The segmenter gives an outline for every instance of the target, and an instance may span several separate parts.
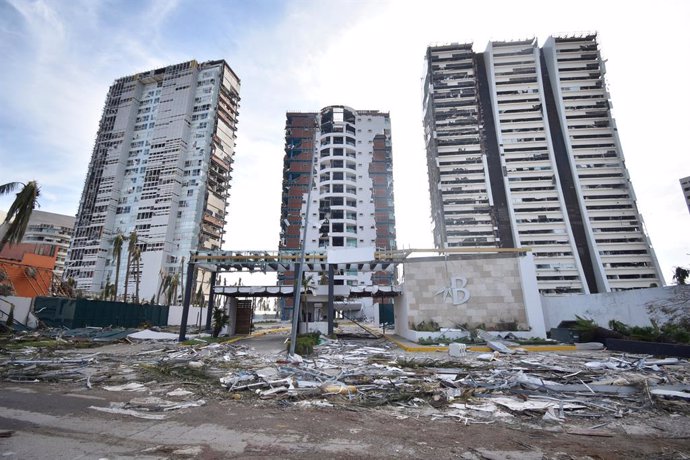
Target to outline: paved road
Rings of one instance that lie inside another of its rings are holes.
[[[97,412],[89,406],[107,407],[113,402],[131,400],[133,393],[113,393],[98,389],[76,388],[64,385],[37,384],[11,385],[3,384],[0,388],[0,430],[15,430],[11,437],[0,438],[0,459],[145,459],[297,458],[301,459],[350,458],[517,458],[570,460],[575,459],[686,458],[689,453],[687,437],[675,438],[634,434],[617,434],[610,437],[581,437],[553,430],[503,425],[466,425],[452,420],[431,421],[429,417],[401,419],[385,412],[338,409],[301,409],[293,405],[282,407],[233,400],[211,401],[207,406],[165,413],[165,420],[143,420],[126,415]]]

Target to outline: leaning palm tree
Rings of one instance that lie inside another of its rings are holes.
[[[126,270],[125,277],[124,294],[125,302],[127,301],[128,293],[129,278],[131,269],[132,262],[135,250],[137,246],[137,235],[135,230],[129,236],[128,250]]]
[[[113,296],[113,300],[117,302],[117,292],[119,284],[119,278],[121,262],[121,256],[122,246],[124,241],[124,237],[122,234],[118,233],[114,240],[113,245],[113,254],[116,259],[116,267],[114,289]]]
[[[40,193],[40,189],[36,181],[31,181],[26,184],[15,182],[8,183],[0,185],[0,195],[8,194],[17,189],[21,186],[21,190],[16,194],[16,198],[12,204],[4,221],[8,226],[5,233],[0,241],[0,252],[7,243],[14,244],[21,242],[28,225],[30,217],[34,208],[38,206],[37,200]]]

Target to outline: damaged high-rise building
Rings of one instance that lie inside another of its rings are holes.
[[[541,294],[592,293],[659,286],[663,281],[655,255],[636,205],[636,199],[626,168],[604,77],[605,72],[596,37],[592,35],[550,37],[540,50],[536,40],[490,42],[484,53],[474,53],[472,43],[428,47],[426,58],[426,78],[424,84],[424,124],[435,246],[444,248],[507,247],[530,247],[534,254],[538,286]]]
[[[279,250],[284,251],[298,251],[302,246],[303,225],[307,226],[305,245],[306,251],[317,251],[332,248],[358,248],[368,247],[384,250],[396,249],[392,162],[391,127],[389,113],[368,110],[356,110],[343,106],[329,106],[318,112],[287,112],[281,215],[281,228]],[[393,284],[393,274],[389,272],[370,272],[354,269],[335,274],[334,285],[353,286],[388,285]],[[279,274],[279,284],[290,285],[294,282],[294,272]],[[310,170],[314,168],[309,211],[307,216]],[[314,284],[322,284],[318,278],[322,275],[314,273]]]
[[[157,294],[165,278],[179,277],[183,259],[189,260],[190,252],[201,249],[218,249],[222,246],[236,134],[240,80],[224,60],[199,63],[191,61],[117,79],[109,89],[89,166],[68,257],[66,276],[75,279],[77,288],[91,294],[101,293],[107,284],[119,279],[118,294],[123,295],[126,279],[130,295],[135,292],[135,281],[140,281],[140,299],[148,299]],[[138,239],[131,255],[129,242],[125,240],[120,254],[119,275],[115,243],[119,234],[128,237],[135,231]],[[128,261],[136,259],[130,266],[130,276],[126,276]]]

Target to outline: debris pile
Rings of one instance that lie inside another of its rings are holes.
[[[688,414],[690,394],[690,362],[675,358],[664,359],[594,350],[556,353],[520,352],[501,353],[503,345],[495,344],[493,353],[475,353],[460,347],[450,355],[429,354],[417,355],[406,354],[382,339],[360,340],[331,340],[323,338],[311,357],[260,354],[248,346],[224,343],[185,346],[155,343],[111,345],[97,350],[43,350],[31,347],[9,351],[4,349],[0,355],[0,378],[12,382],[70,382],[84,387],[116,392],[130,392],[137,397],[127,402],[93,409],[146,418],[162,418],[170,411],[204,405],[210,399],[231,399],[250,404],[275,404],[299,407],[344,407],[354,411],[383,406],[397,417],[421,416],[456,419],[466,424],[526,420],[549,424],[567,421],[596,420],[601,427],[618,418],[662,411],[671,414]]]

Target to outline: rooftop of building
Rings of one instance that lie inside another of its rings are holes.
[[[240,79],[238,76],[230,66],[225,59],[205,61],[200,63],[193,59],[191,60],[155,69],[139,72],[116,79],[116,83],[129,81],[137,79],[142,79],[149,76],[163,75],[168,69],[189,67],[187,68],[198,67],[203,68],[208,67],[212,67],[221,65],[227,68],[240,83]]]
[[[74,226],[75,220],[75,216],[61,214],[38,210],[34,210],[29,221],[29,225],[48,224],[56,226],[71,228]]]
[[[75,217],[61,214],[37,210],[34,210],[31,215],[28,226],[43,225],[47,225],[72,229],[74,227]],[[0,210],[0,236],[4,235],[7,224],[2,224],[8,213]]]

